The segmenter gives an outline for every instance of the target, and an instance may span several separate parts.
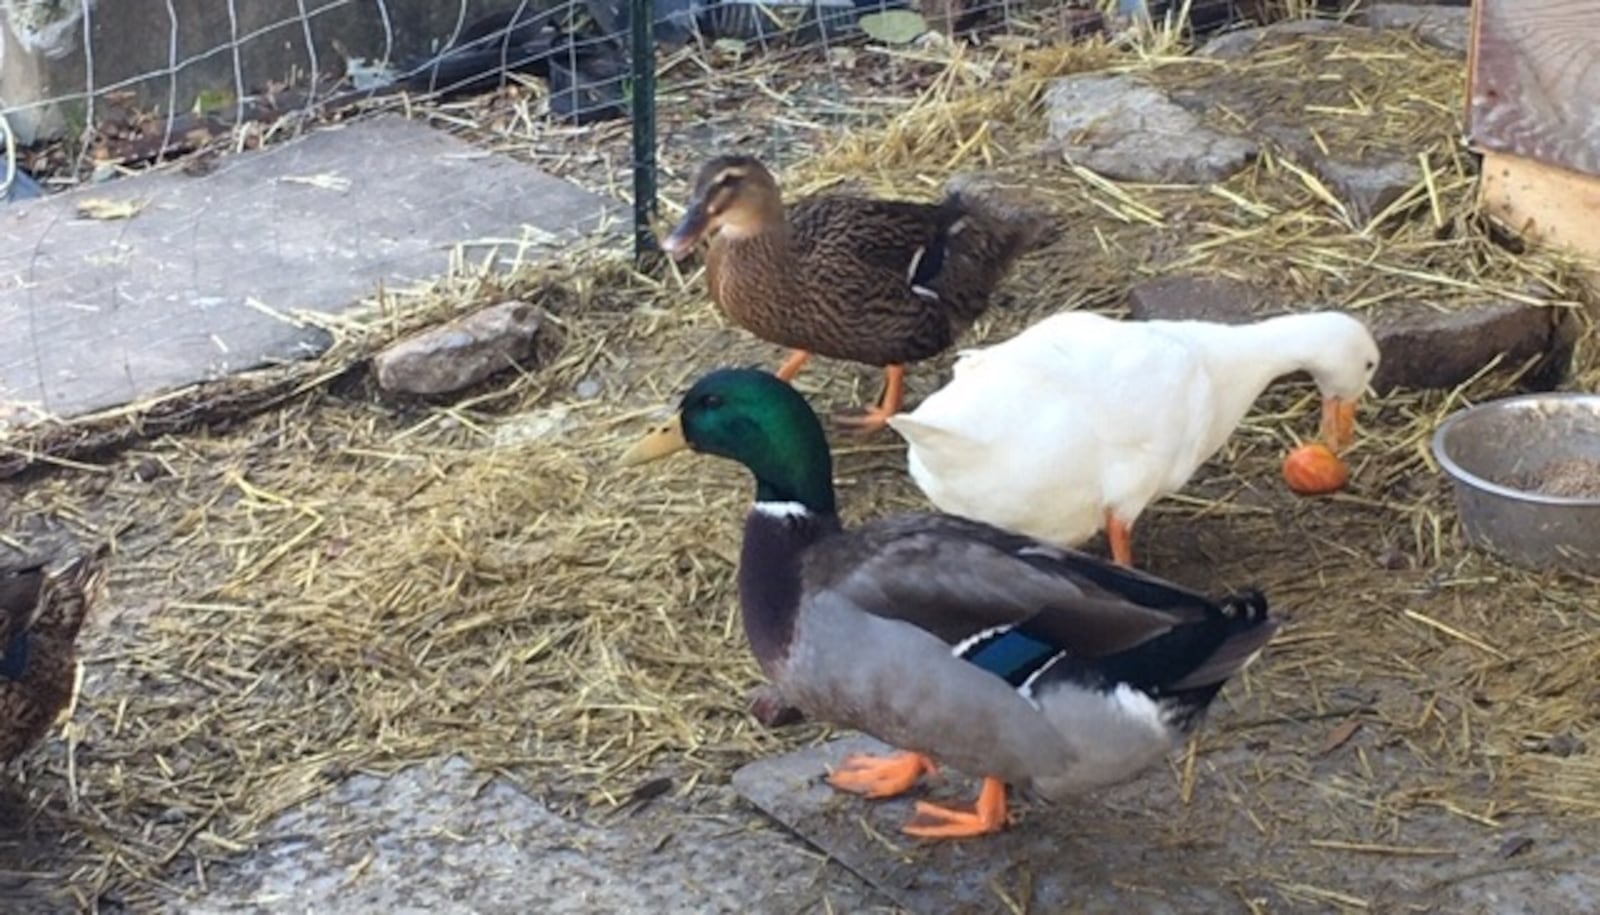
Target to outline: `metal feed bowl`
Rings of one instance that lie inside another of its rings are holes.
[[[1433,454],[1452,479],[1463,529],[1469,541],[1521,565],[1537,568],[1559,568],[1588,573],[1600,573],[1600,497],[1555,495],[1527,490],[1515,481],[1559,461],[1575,459],[1593,461],[1600,472],[1600,394],[1545,393],[1494,400],[1453,414],[1437,430],[1432,441]]]

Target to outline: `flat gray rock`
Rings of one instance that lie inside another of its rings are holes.
[[[597,818],[579,819],[559,814],[502,777],[477,772],[461,757],[451,757],[381,777],[358,773],[331,787],[327,794],[287,812],[265,828],[257,846],[231,864],[210,868],[206,888],[194,887],[172,910],[207,915],[229,913],[478,913],[485,915],[589,915],[593,913],[720,913],[814,911],[832,907],[865,912],[874,900],[847,873],[832,873],[782,832],[727,820],[742,806],[728,793],[727,804],[686,812],[672,796]]]
[[[1321,178],[1328,183],[1349,208],[1357,227],[1364,225],[1387,209],[1423,179],[1421,168],[1413,159],[1394,158],[1371,161],[1351,161],[1330,156],[1317,156],[1312,159],[1312,167]]]
[[[295,312],[338,313],[384,284],[392,288],[446,273],[453,248],[464,243],[470,263],[538,259],[620,211],[619,204],[508,158],[479,151],[445,133],[396,116],[323,129],[264,151],[225,157],[216,171],[199,178],[169,169],[7,207],[0,226],[0,430],[49,416],[65,418],[148,398],[161,392],[263,365],[313,356],[331,344],[327,333],[294,317]],[[82,218],[78,208],[98,200],[138,209],[127,219]]]
[[[1201,56],[1223,59],[1233,59],[1243,57],[1255,51],[1262,43],[1273,39],[1292,38],[1309,35],[1351,34],[1358,33],[1358,29],[1330,19],[1298,19],[1273,24],[1225,32],[1210,39],[1196,52]]]
[[[538,335],[548,318],[542,308],[526,302],[515,300],[492,305],[397,341],[374,356],[372,362],[380,386],[387,392],[428,396],[456,392],[511,368],[531,369]]]
[[[900,833],[916,799],[924,798],[953,806],[971,806],[977,795],[977,782],[946,770],[947,783],[887,801],[867,801],[836,791],[822,780],[827,770],[854,752],[882,754],[894,751],[870,737],[855,736],[746,766],[734,774],[733,785],[742,795],[910,911],[924,914],[1007,912],[1002,894],[1013,897],[1025,911],[1144,912],[1234,911],[1236,903],[1212,888],[1181,885],[1195,876],[1187,865],[1162,873],[1122,874],[1119,865],[1152,851],[1138,833],[1158,828],[1153,816],[1127,810],[1119,812],[1098,799],[1075,806],[1070,815],[1040,807],[1029,807],[1020,826],[976,840],[924,842]],[[1174,907],[1161,896],[1179,888],[1186,905]],[[1124,876],[1141,886],[1128,888]]]
[[[1354,227],[1359,228],[1380,214],[1423,180],[1421,168],[1412,152],[1376,148],[1346,151],[1343,155],[1326,151],[1310,130],[1299,124],[1266,124],[1261,132],[1280,145],[1303,165],[1311,169],[1344,204]]]
[[[1420,40],[1428,45],[1465,56],[1470,43],[1471,13],[1469,6],[1414,5],[1395,3],[1377,3],[1367,8],[1363,15],[1365,23],[1376,29],[1415,29]]]
[[[1491,301],[1441,312],[1420,302],[1405,313],[1391,313],[1376,320],[1374,330],[1383,356],[1379,371],[1373,379],[1373,387],[1381,393],[1397,386],[1451,390],[1499,359],[1501,368],[1511,370],[1536,357],[1557,355],[1564,346],[1558,324],[1564,314],[1560,308],[1536,306],[1514,301]]]
[[[1206,127],[1200,115],[1174,102],[1167,93],[1132,75],[1087,74],[1056,79],[1046,95],[1052,143],[1067,159],[1113,179],[1151,183],[1205,184],[1220,181],[1247,165],[1260,150],[1254,141]]]

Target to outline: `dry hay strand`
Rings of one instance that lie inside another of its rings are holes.
[[[816,725],[770,734],[749,722],[743,695],[759,678],[736,623],[732,579],[748,479],[728,463],[686,458],[621,473],[611,461],[695,377],[718,364],[774,364],[780,353],[721,322],[694,276],[653,278],[599,256],[531,271],[491,291],[551,301],[564,330],[564,349],[547,365],[463,403],[393,408],[358,386],[319,392],[224,432],[164,438],[92,475],[56,475],[18,492],[6,528],[41,514],[120,533],[112,602],[87,659],[90,678],[67,741],[28,762],[32,814],[69,832],[79,853],[60,878],[86,901],[109,893],[138,906],[249,846],[275,815],[359,770],[384,770],[455,751],[554,800],[613,802],[656,772],[722,781],[736,765],[824,735]],[[1305,830],[1305,809],[1281,798],[1319,798],[1321,842],[1375,842],[1419,810],[1440,810],[1479,826],[1519,815],[1593,816],[1594,763],[1572,743],[1600,739],[1592,677],[1600,651],[1592,581],[1513,570],[1464,548],[1425,437],[1445,412],[1515,387],[1517,371],[1488,373],[1457,391],[1387,396],[1366,413],[1351,490],[1327,500],[1295,500],[1278,482],[1281,449],[1313,427],[1314,392],[1292,383],[1264,399],[1226,449],[1183,493],[1153,508],[1135,546],[1151,570],[1208,589],[1260,583],[1295,619],[1264,660],[1227,693],[1202,749],[1268,741],[1246,783],[1287,789],[1233,798],[1265,830]],[[1026,158],[1043,129],[1031,120],[1041,83],[1014,79],[981,100],[977,79],[913,107],[879,133],[847,138],[796,179],[818,185],[861,174],[866,149],[894,133],[868,182],[934,189],[946,171],[980,161],[1033,184],[1080,227],[1058,250],[1030,261],[1007,287],[1012,303],[972,333],[981,342],[1070,304],[1116,305],[1129,284],[1149,270],[1143,246],[1156,236],[1182,256],[1224,212],[1242,225],[1300,219],[1320,246],[1382,252],[1342,267],[1366,298],[1383,282],[1434,294],[1459,284],[1497,294],[1528,279],[1566,295],[1559,262],[1541,253],[1514,264],[1495,255],[1483,272],[1445,257],[1422,271],[1394,228],[1367,239],[1330,219],[1301,179],[1267,161],[1216,191],[1128,186]],[[837,480],[847,521],[924,505],[906,477],[897,440],[836,435]],[[824,362],[799,378],[819,408],[872,397],[875,372]],[[1296,253],[1280,233],[1267,231],[1204,249],[1216,269]],[[1021,49],[1042,76],[1089,65],[1104,50]],[[447,315],[484,290],[469,282],[416,304]],[[913,373],[913,396],[927,391],[948,368],[950,355]],[[986,124],[984,137],[952,162],[950,141]],[[1333,271],[1302,268],[1307,288],[1336,289]],[[1329,750],[1330,731],[1354,717],[1363,731]],[[1467,198],[1440,196],[1443,212],[1456,217]]]

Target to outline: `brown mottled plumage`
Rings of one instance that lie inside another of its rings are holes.
[[[76,639],[89,609],[104,591],[107,549],[105,546],[58,563],[43,563],[0,572],[0,682],[0,764],[7,763],[29,750],[43,737],[72,698],[76,680]]]
[[[886,368],[889,383],[881,406],[855,425],[877,429],[899,406],[904,364],[929,358],[947,349],[989,306],[991,294],[1019,257],[1052,241],[1058,228],[1050,214],[1018,208],[981,194],[973,179],[963,176],[950,181],[944,200],[933,204],[832,194],[808,198],[785,210],[776,180],[758,160],[744,156],[720,156],[700,167],[688,211],[662,246],[675,257],[684,257],[699,239],[712,234],[706,271],[712,298],[729,319],[762,338],[796,351],[777,374],[789,381],[812,353]]]

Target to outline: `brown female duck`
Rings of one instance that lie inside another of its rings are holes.
[[[794,350],[776,374],[790,381],[813,353],[886,368],[886,387],[878,408],[847,423],[866,429],[881,428],[902,403],[904,364],[929,358],[947,349],[987,308],[992,292],[1019,257],[1052,241],[1058,228],[1048,213],[1022,209],[984,196],[966,175],[950,181],[943,201],[926,203],[833,194],[812,197],[785,208],[776,179],[758,160],[747,156],[719,156],[700,167],[687,213],[662,245],[675,259],[685,258],[699,239],[711,235],[706,272],[711,296],[727,317],[759,337]]]
[[[62,561],[35,563],[0,571],[0,765],[12,761],[38,742],[72,700],[76,682],[76,639],[90,607],[103,593],[108,549],[105,545]]]

